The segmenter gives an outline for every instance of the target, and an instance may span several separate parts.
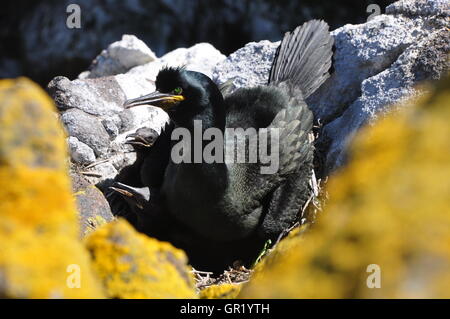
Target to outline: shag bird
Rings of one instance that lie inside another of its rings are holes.
[[[162,149],[166,152],[166,161],[158,161],[157,167],[165,166],[162,170],[163,176],[156,182],[150,177],[155,174],[151,159],[143,159],[147,164],[141,167],[139,174],[142,186],[149,187],[151,193],[156,186],[161,213],[166,214],[195,237],[202,238],[204,244],[230,247],[223,252],[223,261],[228,263],[235,259],[255,256],[249,252],[257,253],[267,239],[277,239],[279,234],[298,220],[300,207],[305,203],[310,192],[308,183],[312,173],[313,159],[313,146],[307,136],[312,131],[313,115],[304,101],[328,78],[331,64],[333,40],[324,21],[312,20],[286,34],[276,52],[267,84],[250,88],[241,88],[224,97],[219,88],[209,77],[201,73],[178,68],[163,68],[156,78],[156,92],[126,101],[127,108],[139,105],[153,105],[166,110],[175,126],[171,129],[181,128],[189,130],[192,144],[196,146],[198,133],[196,123],[201,123],[201,137],[210,128],[218,129],[224,135],[223,150],[231,145],[231,149],[237,150],[236,141],[257,141],[258,148],[246,151],[246,160],[266,143],[271,150],[278,150],[277,164],[278,170],[269,174],[263,174],[261,169],[268,166],[258,154],[256,162],[246,163],[225,160],[224,152],[214,153],[216,161],[195,161],[195,149],[190,156],[191,161],[180,162],[167,155],[178,141],[167,141],[172,130],[167,130]],[[240,129],[231,138],[224,132],[231,128]],[[188,242],[180,248],[190,247],[186,251],[195,265],[189,250],[196,250]],[[267,128],[269,132],[266,136],[268,142],[263,141],[265,135],[258,134],[259,130]],[[201,140],[200,149],[201,154],[210,141]],[[273,132],[273,128],[278,134],[278,144],[271,139]],[[221,263],[210,259],[210,265],[198,265],[203,268]]]

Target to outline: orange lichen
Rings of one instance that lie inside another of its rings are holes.
[[[86,245],[92,256],[94,269],[103,282],[107,296],[113,298],[196,298],[193,277],[187,264],[187,259],[183,251],[175,248],[170,243],[160,242],[137,232],[124,220],[119,219],[100,227],[86,237]]]
[[[409,103],[407,107],[386,117],[373,126],[362,130],[352,144],[349,164],[329,180],[327,187],[330,198],[322,214],[308,232],[300,236],[288,238],[291,248],[268,256],[248,285],[244,287],[240,297],[251,298],[443,298],[450,298],[450,152],[450,127],[448,123],[450,116],[450,80],[446,79],[432,94]],[[374,278],[375,271],[370,268],[371,263],[379,267],[380,288],[369,288],[367,282]]]
[[[72,196],[66,161],[67,156],[63,129],[58,121],[52,101],[37,85],[26,79],[22,78],[17,80],[0,80],[0,279],[0,296],[11,298],[65,298],[102,297],[101,289],[91,271],[89,256],[78,239],[77,215],[74,200]],[[72,274],[67,268],[71,265],[76,265],[79,270],[80,288],[71,288],[67,281]]]

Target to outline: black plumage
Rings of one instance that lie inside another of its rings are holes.
[[[225,162],[205,163],[176,163],[171,157],[151,154],[147,149],[138,165],[140,184],[157,193],[157,204],[159,213],[164,214],[177,231],[169,231],[165,239],[186,250],[194,265],[203,268],[220,268],[236,259],[252,260],[267,239],[273,239],[298,220],[300,208],[305,202],[310,192],[308,184],[312,171],[313,159],[313,146],[307,137],[312,128],[313,116],[304,101],[311,94],[327,79],[331,61],[333,40],[329,33],[327,24],[322,21],[313,20],[285,35],[275,57],[269,77],[268,85],[239,89],[224,98],[218,86],[204,74],[179,68],[165,68],[158,74],[156,82],[157,92],[126,102],[126,107],[149,104],[161,107],[167,111],[176,128],[186,128],[194,135],[194,121],[201,121],[203,133],[209,128],[218,128],[222,133],[227,128],[257,129],[268,128],[278,129],[279,145],[278,170],[272,174],[262,174],[261,169],[266,166],[258,155],[257,163],[229,163]],[[170,149],[176,143],[165,136],[157,150],[170,154]],[[254,138],[261,144],[260,135],[251,132],[238,137],[248,141]],[[234,145],[234,139],[225,137],[224,147]],[[154,167],[162,168],[163,176],[154,173]],[[203,140],[202,149],[210,142]],[[248,150],[247,157],[254,150]],[[213,252],[214,256],[204,256]]]

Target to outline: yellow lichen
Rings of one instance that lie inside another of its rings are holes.
[[[89,234],[102,225],[106,224],[107,222],[102,216],[98,215],[95,215],[97,216],[87,218],[87,224],[88,224],[84,233],[83,236],[85,236]]]
[[[102,297],[101,290],[91,271],[89,256],[77,239],[78,233],[76,208],[71,192],[70,182],[67,172],[64,132],[57,119],[53,103],[43,90],[27,79],[22,78],[17,80],[0,80],[0,279],[0,296],[10,298],[65,298]],[[75,265],[79,271],[80,287],[77,288],[67,283],[74,274],[69,265]]]
[[[213,285],[206,288],[200,291],[199,296],[202,299],[235,299],[238,295],[241,289],[242,285],[243,284],[220,284],[218,285]]]
[[[103,282],[107,296],[114,298],[195,298],[194,280],[187,263],[187,259],[183,251],[175,248],[170,243],[160,242],[137,232],[124,220],[118,219],[99,228],[87,236],[86,245],[92,256],[94,269]]]
[[[446,79],[432,94],[409,103],[407,107],[386,117],[373,126],[363,129],[352,144],[349,164],[329,180],[327,187],[330,198],[321,216],[306,234],[288,239],[290,249],[268,256],[249,283],[244,287],[240,297],[251,298],[450,298],[450,152],[450,80]],[[381,288],[368,288],[379,273]]]

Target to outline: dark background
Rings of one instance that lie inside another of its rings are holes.
[[[212,44],[224,54],[228,55],[248,42],[266,39],[273,41],[281,39],[283,33],[313,18],[321,18],[328,22],[333,30],[347,23],[357,24],[365,22],[370,14],[365,11],[369,4],[378,4],[381,8],[381,13],[394,0],[346,0],[322,2],[315,0],[243,0],[239,1],[225,0],[95,0],[41,0],[37,1],[19,0],[7,0],[1,2],[0,21],[0,78],[26,75],[44,86],[56,75],[63,75],[72,79],[88,67],[97,54],[109,44],[120,39],[123,34],[133,34],[142,40],[159,56],[176,48],[190,46],[200,42],[208,42]],[[68,15],[66,9],[71,2],[81,6],[81,29],[67,29],[66,22]]]

